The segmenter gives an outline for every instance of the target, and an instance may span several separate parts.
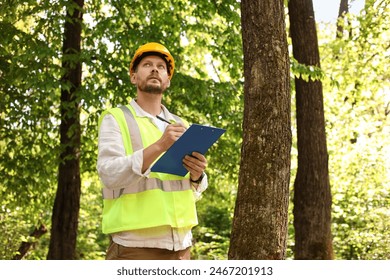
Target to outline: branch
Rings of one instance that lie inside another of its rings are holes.
[[[132,28],[131,24],[130,23],[127,19],[129,17],[127,17],[123,14],[123,10],[122,9],[116,2],[117,1],[112,2],[113,7],[118,11],[119,16],[122,20],[123,22],[130,31]]]
[[[31,247],[36,241],[39,238],[44,234],[48,231],[47,230],[46,228],[42,223],[39,228],[35,228],[31,234],[29,236],[35,241],[27,242],[23,241],[19,248],[17,253],[13,256],[13,260],[21,260],[27,253],[30,249]]]

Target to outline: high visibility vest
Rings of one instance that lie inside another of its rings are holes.
[[[149,178],[141,177],[138,183],[134,186],[114,190],[103,187],[103,212],[102,231],[106,234],[117,232],[162,226],[166,225],[176,228],[191,228],[198,224],[195,201],[188,174],[184,177],[170,174],[151,172]],[[162,132],[146,117],[137,117],[133,108],[129,105],[116,108],[105,111],[100,118],[99,125],[106,114],[112,114],[118,123],[121,132],[126,153],[126,155],[131,155],[133,152],[148,146],[156,141],[162,136]]]

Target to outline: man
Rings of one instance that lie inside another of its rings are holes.
[[[138,48],[130,64],[130,79],[137,89],[137,97],[131,101],[129,105],[111,109],[103,113],[99,123],[98,157],[97,168],[99,176],[103,184],[103,232],[111,235],[112,241],[107,252],[106,259],[190,259],[190,248],[192,244],[191,228],[197,224],[195,201],[207,187],[207,177],[204,172],[208,161],[202,154],[194,152],[183,159],[183,164],[189,173],[183,177],[170,174],[151,172],[151,166],[185,131],[188,123],[169,112],[162,102],[163,93],[169,87],[174,71],[174,60],[171,54],[163,45],[156,43],[148,43]]]

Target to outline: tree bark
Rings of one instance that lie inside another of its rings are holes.
[[[54,204],[52,218],[51,237],[47,259],[67,259],[71,260],[76,258],[76,246],[78,223],[78,219],[80,204],[80,191],[81,185],[79,161],[80,157],[80,100],[79,95],[81,84],[81,63],[79,57],[81,50],[81,29],[83,0],[70,0],[67,13],[64,29],[63,51],[62,66],[65,72],[62,82],[61,99],[61,113],[60,136],[61,149],[58,179],[58,186]]]
[[[328,157],[326,140],[322,85],[321,81],[305,81],[300,78],[295,78],[298,151],[298,169],[294,184],[294,208],[295,246],[294,253],[296,259],[333,259],[331,229],[331,194],[328,170]],[[315,21],[312,0],[290,0],[288,5],[290,18],[290,31],[292,40],[294,57],[301,64],[316,66],[320,67],[320,62]]]
[[[243,139],[238,190],[235,208],[229,252],[229,259],[285,259],[288,215],[291,137],[290,110],[289,60],[285,26],[284,0],[266,0],[262,1],[244,0],[241,3],[242,18],[242,32],[244,56],[244,106]]]

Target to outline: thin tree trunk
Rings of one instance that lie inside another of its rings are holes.
[[[81,28],[83,0],[70,0],[64,29],[63,54],[63,58],[62,65],[65,71],[61,93],[61,114],[60,137],[61,149],[58,179],[58,186],[53,209],[51,235],[49,250],[47,259],[76,259],[76,245],[78,222],[78,217],[80,205],[80,192],[81,184],[79,163],[80,153],[80,108],[78,95],[81,85],[81,63],[79,59],[74,60],[74,57],[79,55],[81,50]]]
[[[284,0],[267,0],[263,1],[243,0],[241,4],[242,16],[242,29],[244,56],[245,96],[243,130],[243,139],[238,191],[233,222],[229,253],[229,259],[285,259],[288,216],[291,136],[290,117],[290,99],[289,62],[285,27]]]
[[[344,27],[344,20],[347,13],[348,15],[349,9],[348,0],[341,0],[340,3],[338,16],[337,25],[337,29],[336,38],[341,38],[343,37]]]
[[[307,82],[300,78],[295,78],[298,144],[298,168],[294,186],[294,210],[295,244],[294,253],[296,259],[333,259],[331,229],[331,195],[328,168],[328,157],[326,140],[322,85],[321,81],[310,80]],[[290,25],[293,48],[293,54],[297,61],[302,64],[320,67],[320,62],[315,21],[312,0],[290,0],[288,5],[290,18]]]

